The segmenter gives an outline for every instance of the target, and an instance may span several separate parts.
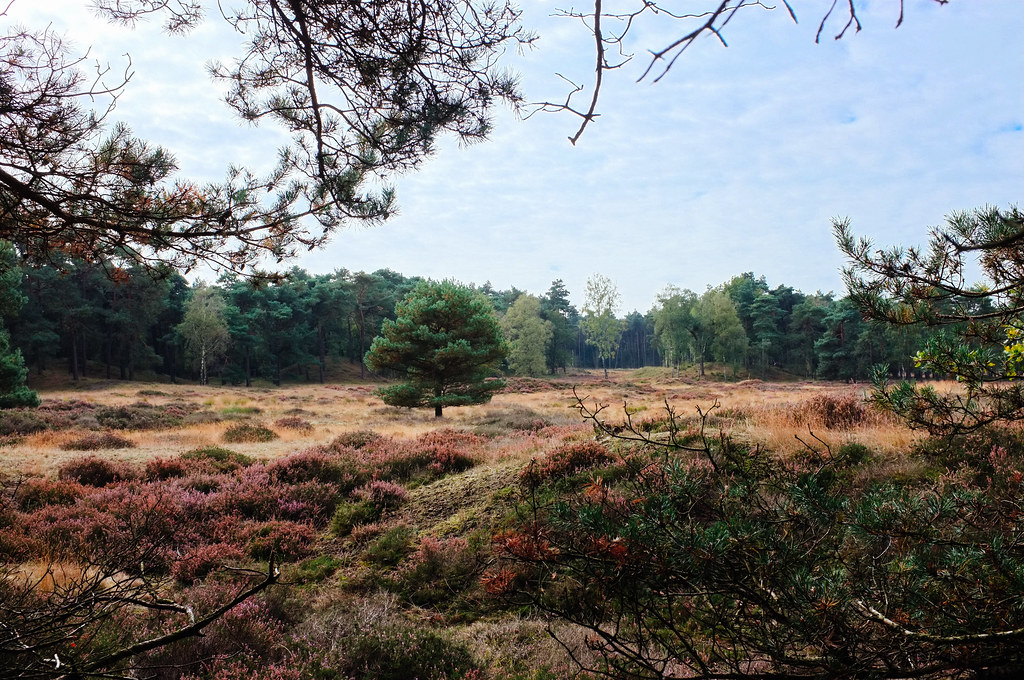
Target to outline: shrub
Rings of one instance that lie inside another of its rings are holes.
[[[362,629],[347,640],[342,669],[346,676],[355,676],[365,680],[404,680],[415,678],[422,680],[454,680],[478,677],[478,669],[468,648],[430,630],[391,623],[368,630]]]
[[[28,479],[18,486],[16,498],[19,506],[24,512],[30,512],[50,505],[67,506],[72,505],[85,494],[85,490],[81,484],[75,481],[65,481],[45,479]]]
[[[222,447],[214,446],[208,446],[191,450],[179,456],[183,461],[198,461],[204,464],[203,466],[216,473],[232,472],[240,468],[247,467],[256,462],[253,458]]]
[[[377,442],[383,438],[376,432],[365,430],[340,433],[329,445],[333,448],[345,448],[360,449]]]
[[[439,539],[425,536],[421,541],[417,550],[403,567],[397,577],[399,586],[409,600],[419,606],[435,605],[475,585],[476,581],[474,577],[479,568],[478,553],[465,538],[457,537]]]
[[[331,522],[331,529],[334,534],[340,537],[348,535],[356,526],[375,522],[381,516],[381,510],[368,503],[343,503],[337,507]]]
[[[825,393],[817,395],[795,406],[794,415],[799,421],[807,423],[818,423],[827,429],[836,430],[842,430],[849,429],[864,422],[868,419],[868,412],[862,400],[853,395],[838,395]]]
[[[364,555],[367,561],[375,565],[384,567],[395,566],[407,555],[412,551],[411,547],[414,531],[410,526],[403,524],[388,529],[368,545]]]
[[[246,552],[255,559],[269,559],[271,555],[281,562],[292,562],[305,558],[311,553],[317,537],[315,530],[308,524],[279,520],[254,525],[246,534],[247,540]]]
[[[187,552],[171,565],[171,575],[179,582],[187,585],[203,579],[212,571],[227,564],[240,561],[245,555],[234,545],[222,542],[218,543],[201,545]]]
[[[615,458],[603,444],[593,441],[566,444],[550,451],[543,459],[532,461],[520,474],[520,480],[524,483],[534,486],[545,480],[549,479],[565,477],[576,472],[602,465],[612,462]]]
[[[62,480],[76,482],[85,486],[101,487],[114,483],[134,479],[136,475],[134,470],[127,463],[111,461],[94,456],[88,456],[68,461],[59,468],[58,477]]]
[[[93,412],[98,422],[104,427],[123,430],[135,430],[162,429],[180,426],[184,417],[199,407],[181,402],[177,402],[157,407],[144,402],[126,406],[100,407]]]
[[[408,496],[406,489],[397,483],[381,480],[374,480],[353,491],[352,495],[358,499],[373,506],[381,511],[385,511],[396,508],[405,502]]]
[[[259,443],[273,441],[279,437],[276,433],[259,423],[239,423],[228,428],[222,435],[223,440],[230,443]]]
[[[313,428],[312,424],[303,418],[296,416],[287,416],[279,419],[274,422],[275,426],[288,429],[299,431],[306,433],[311,432]]]
[[[267,465],[267,471],[277,481],[291,483],[310,481],[318,481],[336,484],[344,490],[349,490],[358,485],[361,479],[354,463],[314,448],[275,460]]]
[[[25,435],[43,431],[50,429],[50,424],[44,414],[35,411],[21,410],[0,410],[0,435],[6,436],[15,435]]]
[[[135,448],[135,443],[129,439],[110,432],[95,434],[88,434],[78,438],[62,443],[59,447],[64,450],[87,451],[109,449],[114,449]]]
[[[185,461],[180,457],[172,458],[158,457],[147,462],[145,469],[145,479],[152,481],[161,481],[173,478],[183,477],[186,474],[187,468]]]

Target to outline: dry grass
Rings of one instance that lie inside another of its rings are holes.
[[[666,400],[680,418],[696,420],[698,407],[705,411],[715,405],[711,427],[728,429],[736,438],[785,454],[803,448],[797,437],[808,440],[809,430],[832,446],[855,440],[882,454],[906,450],[916,438],[913,432],[887,417],[874,414],[851,427],[834,429],[795,416],[801,404],[821,395],[863,398],[866,386],[815,382],[765,383],[755,380],[728,384],[711,380],[673,379],[667,371],[647,369],[640,371],[613,371],[608,381],[599,372],[571,376],[540,384],[538,391],[499,394],[487,405],[448,409],[440,422],[428,409],[411,410],[385,406],[373,393],[374,385],[307,385],[276,388],[246,388],[144,383],[117,383],[102,389],[41,391],[43,400],[85,400],[101,406],[128,406],[142,402],[157,407],[185,401],[201,409],[188,419],[200,421],[175,428],[130,432],[135,449],[101,450],[96,453],[109,459],[139,462],[222,443],[225,429],[249,419],[267,424],[280,438],[270,442],[228,445],[256,459],[271,460],[314,445],[325,444],[343,432],[369,430],[388,436],[411,438],[442,427],[497,434],[487,448],[484,462],[527,459],[554,444],[517,430],[532,418],[547,425],[571,427],[581,425],[572,388],[589,406],[606,405],[602,415],[615,424],[624,420],[623,404],[627,404],[635,422],[663,417]],[[90,430],[73,429],[29,435],[3,449],[2,470],[39,475],[51,475],[65,461],[80,454],[60,448]],[[277,419],[298,416],[313,425],[309,430],[273,426]]]

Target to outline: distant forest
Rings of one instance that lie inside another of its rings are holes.
[[[325,382],[328,367],[346,361],[365,378],[373,378],[361,361],[385,319],[394,318],[396,304],[422,279],[384,269],[370,273],[341,270],[318,276],[293,267],[280,282],[258,284],[228,275],[211,284],[190,284],[181,274],[169,270],[157,277],[142,269],[113,270],[100,264],[66,260],[58,266],[22,268],[21,293],[26,300],[18,313],[4,320],[33,374],[41,375],[48,370],[67,370],[70,376],[130,380],[155,377],[250,385],[255,378],[274,382]],[[720,377],[866,379],[873,364],[888,363],[894,375],[914,375],[913,356],[924,343],[923,329],[887,327],[865,322],[850,300],[823,293],[805,294],[785,284],[770,288],[764,277],[745,272],[701,294],[668,287],[651,310],[620,315],[621,332],[610,368],[657,366],[711,365]],[[595,348],[587,343],[581,312],[569,302],[570,290],[557,279],[545,293],[533,296],[516,288],[497,290],[488,283],[476,289],[490,300],[501,319],[523,295],[534,299],[522,307],[547,329],[541,334],[513,334],[515,341],[540,343],[544,346],[512,348],[520,353],[541,353],[548,374],[601,366]]]

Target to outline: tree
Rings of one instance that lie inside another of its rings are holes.
[[[658,305],[655,318],[655,335],[660,345],[666,361],[677,375],[681,362],[687,354],[690,340],[690,327],[693,321],[691,310],[697,298],[692,291],[680,289],[674,286],[669,286],[657,297]]]
[[[561,15],[587,27],[593,36],[595,72],[589,103],[583,110],[572,102],[573,97],[584,90],[584,86],[568,81],[573,88],[563,102],[542,102],[536,105],[540,110],[567,112],[582,119],[579,128],[569,139],[573,145],[580,139],[587,126],[598,117],[597,106],[606,77],[619,71],[633,56],[628,46],[630,34],[646,21],[674,22],[679,28],[675,30],[661,26],[655,33],[660,41],[666,34],[672,36],[660,47],[649,47],[644,50],[649,58],[637,81],[650,80],[656,83],[666,76],[686,50],[703,37],[712,37],[726,47],[725,29],[738,13],[756,8],[769,11],[777,7],[747,0],[709,0],[688,4],[685,11],[678,11],[678,7],[653,0],[629,0],[623,3],[606,3],[602,0],[594,0],[592,12],[571,9],[559,11]],[[834,39],[843,38],[852,26],[858,33],[861,29],[856,1],[849,0],[844,3],[832,2],[818,25],[814,41],[818,43],[823,35],[834,30]],[[783,5],[794,22],[798,20],[793,2],[784,0]],[[900,0],[895,24],[898,28],[904,20],[903,0]],[[949,0],[932,0],[938,4],[946,4]],[[617,54],[619,58],[609,58],[609,54]]]
[[[469,287],[450,281],[420,283],[396,308],[397,319],[384,321],[380,336],[375,338],[365,358],[367,365],[374,371],[392,370],[404,374],[405,382],[377,390],[386,404],[407,407],[433,407],[437,418],[442,417],[444,407],[487,403],[496,391],[504,387],[504,381],[490,378],[501,360],[508,356],[508,349],[490,303]]]
[[[869,239],[855,237],[848,220],[834,220],[834,233],[848,263],[843,275],[852,301],[866,317],[897,326],[922,325],[940,329],[914,358],[917,367],[941,375],[953,376],[963,390],[947,393],[905,382],[890,386],[885,367],[874,372],[876,402],[908,420],[913,425],[943,435],[963,434],[993,423],[1024,419],[1024,386],[1018,381],[1024,370],[1024,216],[1016,206],[1005,209],[987,207],[973,211],[950,213],[944,226],[931,228],[928,249],[893,247],[878,251]],[[963,280],[973,259],[982,274],[982,282],[968,286]]]
[[[37,394],[26,387],[25,380],[28,372],[20,350],[11,346],[11,339],[6,320],[14,317],[20,310],[26,299],[21,290],[22,275],[17,263],[17,256],[11,244],[0,241],[0,408],[9,408],[25,406],[38,406],[39,402]]]
[[[226,349],[230,341],[230,335],[225,316],[226,304],[219,290],[204,284],[194,287],[191,298],[185,303],[184,318],[177,328],[177,332],[183,339],[186,351],[199,363],[200,384],[204,385],[208,384],[208,366],[211,361],[220,357]]]
[[[362,182],[416,166],[440,133],[451,132],[467,142],[485,137],[494,103],[521,101],[514,80],[494,65],[507,44],[532,40],[518,27],[518,12],[508,3],[481,5],[471,0],[448,0],[426,3],[300,3],[281,0],[250,0],[225,11],[224,18],[249,41],[245,51],[229,64],[214,64],[211,74],[231,87],[226,101],[243,119],[255,124],[273,119],[290,132],[293,141],[280,151],[278,165],[264,177],[231,165],[223,182],[203,185],[177,176],[173,154],[134,136],[126,124],[106,125],[130,75],[108,82],[110,70],[91,78],[84,73],[85,57],[76,57],[53,30],[11,30],[0,37],[0,138],[6,140],[0,154],[0,235],[36,261],[58,259],[61,252],[96,260],[120,258],[189,268],[201,260],[239,271],[253,267],[262,255],[279,261],[297,250],[320,246],[334,229],[351,220],[372,221],[387,217],[393,211],[393,190],[367,191]],[[166,31],[182,35],[197,26],[205,14],[201,2],[155,3],[145,0],[101,0],[95,8],[108,19],[130,26],[150,14],[163,18]]]
[[[622,330],[622,324],[616,317],[620,301],[620,295],[616,286],[611,280],[600,274],[593,274],[586,283],[585,300],[582,310],[583,317],[579,324],[587,343],[595,347],[602,362],[605,378],[608,378],[608,360],[614,357]]]
[[[518,375],[537,376],[545,371],[545,351],[553,336],[553,328],[551,323],[541,318],[541,304],[539,298],[531,295],[521,294],[501,320],[501,327],[509,344],[508,365],[513,374]]]
[[[833,450],[819,441],[781,465],[775,453],[733,442],[725,432],[708,433],[708,418],[715,406],[698,411],[699,421],[677,418],[670,407],[656,433],[629,419],[604,420],[602,405],[590,406],[580,397],[577,406],[602,437],[615,438],[618,457],[594,441],[571,450],[577,474],[544,472],[543,464],[526,474],[516,521],[494,538],[498,561],[485,582],[518,605],[528,604],[573,625],[548,629],[554,635],[586,633],[586,645],[600,660],[587,664],[588,654],[575,657],[594,676],[612,678],[706,678],[710,680],[831,678],[924,679],[1019,677],[1024,663],[1024,581],[1019,543],[1020,492],[1024,450],[1018,436],[978,441],[984,454],[965,466],[962,450],[920,461],[936,474],[879,473],[866,446],[851,443]]]
[[[569,292],[561,279],[553,281],[547,293],[541,300],[541,312],[542,318],[552,324],[552,337],[547,349],[547,361],[548,369],[553,375],[559,367],[565,372],[574,355],[579,317],[579,312],[569,303]]]

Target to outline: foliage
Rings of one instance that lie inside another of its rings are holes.
[[[531,40],[517,27],[518,13],[509,5],[486,5],[460,0],[402,5],[286,5],[270,0],[250,0],[223,15],[249,41],[235,59],[211,65],[211,75],[230,87],[226,101],[243,119],[254,122],[274,120],[293,137],[279,153],[277,165],[263,177],[238,166],[227,167],[223,182],[205,185],[176,176],[177,165],[172,153],[138,138],[123,123],[107,128],[106,119],[125,90],[130,73],[112,81],[109,67],[88,76],[85,61],[49,27],[41,30],[10,28],[0,38],[0,61],[5,62],[4,87],[8,101],[0,116],[4,172],[0,174],[0,203],[6,216],[0,234],[38,262],[70,254],[93,260],[118,258],[192,268],[199,260],[242,271],[266,255],[277,261],[325,242],[330,232],[346,222],[383,219],[393,211],[393,190],[368,191],[363,180],[415,167],[439,135],[449,132],[468,142],[485,136],[495,101],[520,102],[515,80],[498,70],[494,62],[506,45]],[[146,14],[162,15],[167,30],[183,35],[201,23],[205,14],[198,3],[155,3],[132,0],[96,4],[100,15],[130,27]]]
[[[939,327],[943,331],[930,337],[914,358],[916,367],[934,374],[952,376],[962,388],[947,393],[905,382],[890,386],[885,368],[875,372],[875,401],[914,424],[940,435],[962,434],[996,422],[1024,418],[1024,387],[1016,379],[1019,374],[1024,310],[1024,216],[1015,206],[1005,210],[990,207],[948,215],[945,226],[932,228],[927,249],[894,247],[877,251],[869,239],[855,239],[848,221],[835,220],[835,236],[849,263],[843,273],[851,298],[866,317],[894,325],[922,325]],[[968,286],[962,281],[973,258],[984,277],[980,283]]]
[[[10,334],[6,326],[6,319],[12,318],[19,313],[26,299],[20,290],[22,277],[21,270],[17,265],[17,255],[10,243],[0,240],[0,410],[21,407],[34,407],[39,405],[38,396],[24,385],[27,372],[23,357],[19,349],[12,347]]]
[[[516,602],[526,600],[546,612],[589,630],[589,643],[603,658],[589,670],[604,677],[798,678],[807,677],[943,678],[986,669],[1019,669],[1024,660],[1018,643],[1024,629],[1024,573],[1016,546],[1024,465],[1021,451],[995,447],[978,450],[969,463],[935,456],[927,463],[935,473],[918,477],[887,479],[861,473],[867,451],[848,445],[834,452],[817,441],[800,460],[780,461],[763,452],[738,445],[724,435],[684,446],[629,428],[621,434],[641,445],[599,477],[523,493],[519,525],[494,535],[495,550],[504,558],[486,575],[487,590]],[[584,411],[602,431],[611,429],[592,411]]]
[[[200,384],[208,384],[208,365],[220,357],[230,342],[229,330],[225,318],[225,301],[217,289],[204,285],[198,285],[192,292],[192,296],[185,304],[183,321],[177,326],[176,331],[183,340],[185,349],[199,364]]]
[[[533,295],[521,295],[502,318],[501,325],[505,336],[509,343],[508,365],[511,372],[516,375],[537,376],[545,371],[545,359],[547,347],[553,337],[553,325],[541,317],[541,301]]]
[[[135,448],[135,443],[131,440],[111,432],[104,432],[102,433],[92,433],[64,442],[60,447],[65,450],[71,450],[84,451],[106,449],[116,449]]]
[[[233,443],[252,443],[267,442],[278,439],[278,435],[273,431],[258,423],[239,423],[228,427],[222,435],[222,439],[226,442]]]
[[[603,364],[605,375],[607,379],[607,361],[615,356],[622,330],[622,324],[616,317],[621,297],[615,284],[608,278],[600,274],[595,274],[588,279],[586,286],[585,301],[582,310],[583,317],[580,322],[580,328],[588,343],[595,347]]]
[[[485,403],[505,384],[500,380],[488,379],[508,350],[490,304],[470,288],[450,281],[420,283],[396,308],[397,319],[384,322],[381,335],[375,338],[365,360],[374,371],[391,370],[403,374],[406,382],[381,389],[377,392],[388,405],[410,407],[434,407],[436,417],[441,417],[444,407]]]

